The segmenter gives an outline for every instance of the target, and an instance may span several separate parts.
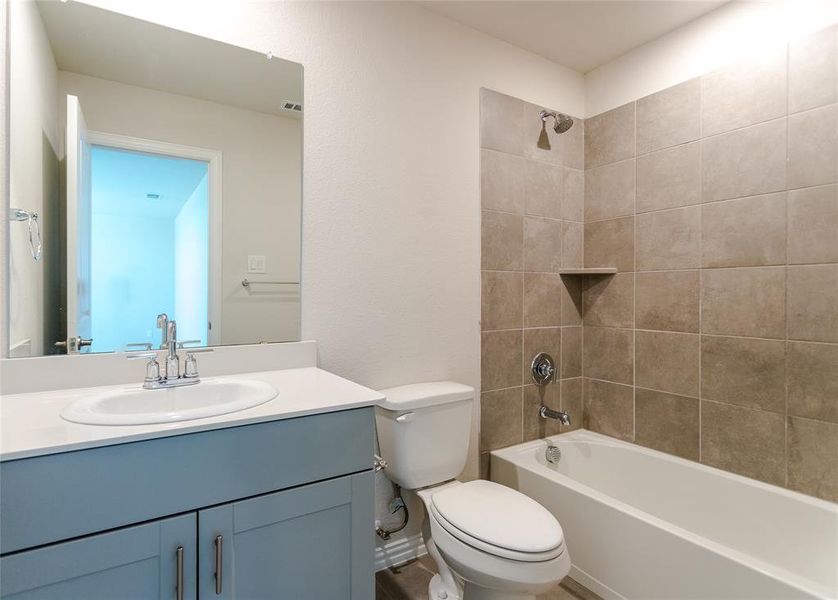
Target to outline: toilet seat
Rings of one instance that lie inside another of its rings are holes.
[[[467,545],[492,555],[511,560],[525,562],[539,562],[552,560],[562,554],[564,547],[563,533],[560,525],[552,514],[535,501],[515,490],[490,481],[478,480],[451,487],[433,494],[429,506],[429,515],[450,535]]]
[[[560,555],[564,549],[563,541],[559,546],[549,551],[534,553],[519,552],[487,543],[459,529],[454,526],[438,513],[434,506],[431,513],[432,517],[437,524],[459,541],[478,550],[503,558],[510,560],[524,562],[541,562],[550,560]]]
[[[451,572],[466,586],[453,594],[455,598],[469,597],[468,590],[470,586],[473,598],[532,600],[538,595],[553,589],[570,570],[570,559],[567,547],[563,543],[559,555],[552,559],[539,561],[525,561],[520,554],[513,558],[506,558],[473,546],[451,533],[429,511],[425,522],[428,529],[423,534],[427,542],[437,553],[444,570]],[[487,548],[496,553],[497,548]],[[439,595],[431,595],[436,600]]]

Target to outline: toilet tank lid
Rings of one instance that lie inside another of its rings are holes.
[[[454,402],[473,399],[475,390],[471,386],[449,381],[439,381],[411,384],[388,388],[380,391],[385,397],[378,405],[384,409],[399,411],[427,407]]]

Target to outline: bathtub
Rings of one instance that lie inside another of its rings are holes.
[[[524,492],[547,507],[561,523],[572,562],[571,577],[606,599],[661,600],[783,599],[838,598],[838,505],[584,430],[579,430],[491,452],[491,479]],[[549,442],[559,446],[563,455],[557,465],[546,462],[545,450]]]

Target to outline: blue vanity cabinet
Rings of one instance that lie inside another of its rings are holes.
[[[374,596],[374,414],[371,406],[350,410],[0,462],[0,600],[197,600],[371,600]],[[182,561],[183,587],[176,589],[178,559]]]
[[[370,526],[373,521],[373,472],[365,472],[199,511],[199,597],[223,600],[371,600],[374,596],[373,568],[370,558],[374,550]]]
[[[193,600],[197,599],[196,588],[197,546],[196,541],[197,513],[192,513],[9,555],[0,558],[0,596],[5,600],[90,600],[97,599],[142,600]]]
[[[0,557],[0,597],[4,600],[197,600],[370,600],[374,598],[373,547],[373,474],[369,471],[205,509],[192,513]]]

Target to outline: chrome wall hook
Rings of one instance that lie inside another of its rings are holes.
[[[28,221],[30,251],[32,256],[35,261],[39,261],[41,256],[42,248],[42,244],[38,213],[32,212],[17,208],[10,208],[8,217],[10,221],[19,222]]]

